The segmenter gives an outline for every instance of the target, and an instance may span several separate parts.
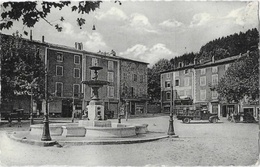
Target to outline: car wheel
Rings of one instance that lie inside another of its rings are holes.
[[[212,121],[212,123],[217,123],[218,121],[218,119],[217,118],[213,118]]]
[[[190,121],[190,119],[188,118],[184,118],[183,121],[183,123],[189,123]]]

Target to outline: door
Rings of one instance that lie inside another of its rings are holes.
[[[227,114],[226,105],[224,106],[222,106],[222,117],[227,117]]]
[[[131,115],[135,115],[135,102],[131,102]]]
[[[73,109],[72,104],[72,100],[70,99],[66,99],[62,100],[62,115],[60,116],[65,117],[71,117],[72,115],[72,111]]]

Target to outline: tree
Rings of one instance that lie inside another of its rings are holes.
[[[238,102],[244,98],[244,97],[248,97],[253,100],[254,100],[258,99],[259,93],[259,56],[258,51],[254,51],[249,53],[249,55],[241,57],[238,61],[234,62],[227,70],[225,75],[220,80],[218,84],[215,88],[217,92],[218,92],[220,97],[224,97],[228,102]]]
[[[159,101],[160,99],[160,93],[161,91],[160,86],[161,88],[160,81],[160,72],[167,70],[168,70],[172,69],[173,65],[171,64],[169,60],[165,59],[160,59],[157,63],[152,66],[152,68],[148,68],[148,94],[152,101]]]
[[[33,92],[35,102],[41,100],[44,96],[44,81],[45,69],[44,64],[39,52],[39,47],[28,43],[29,41],[23,40],[18,34],[18,32],[12,36],[1,35],[1,76],[2,82],[1,80],[2,92],[1,90],[2,102],[5,103],[12,102],[15,97],[20,96],[27,96],[31,94],[31,90]]]
[[[15,2],[11,1],[9,2],[5,2],[1,4],[1,8],[3,12],[1,13],[0,30],[4,29],[8,29],[13,26],[13,22],[21,20],[23,21],[23,25],[29,28],[34,27],[35,24],[41,20],[41,19],[45,21],[50,25],[55,27],[58,31],[62,31],[62,26],[58,23],[54,24],[47,20],[47,16],[51,13],[51,9],[54,8],[59,8],[61,11],[64,7],[69,6],[71,7],[71,11],[80,13],[82,15],[84,14],[88,14],[92,11],[96,11],[95,10],[100,7],[100,5],[101,1],[81,1],[77,3],[74,5],[69,1],[52,2],[46,1],[37,1]],[[81,16],[77,18],[76,19],[77,23],[80,28],[84,25],[86,20]],[[65,19],[62,15],[59,20],[61,24]],[[121,6],[121,2],[116,0],[115,3],[117,3],[118,2]],[[26,35],[28,34],[25,30],[24,34]]]

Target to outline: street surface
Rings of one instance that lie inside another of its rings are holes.
[[[205,121],[194,121],[189,124],[183,124],[181,121],[174,119],[174,126],[175,132],[180,138],[168,138],[150,142],[134,144],[110,145],[93,145],[71,146],[66,145],[60,148],[56,147],[41,147],[17,142],[6,138],[5,131],[16,129],[28,130],[28,123],[19,128],[15,125],[11,128],[2,125],[0,128],[0,165],[15,166],[31,165],[35,166],[46,165],[91,166],[130,166],[159,165],[178,166],[182,165],[187,166],[216,166],[239,165],[243,166],[248,165],[254,165],[258,159],[258,124],[254,123],[231,123],[225,120],[215,124],[209,123]],[[128,119],[127,123],[147,123],[149,131],[163,132],[167,133],[169,122],[169,116],[156,116],[148,118],[132,118]],[[124,118],[121,122],[126,122]]]

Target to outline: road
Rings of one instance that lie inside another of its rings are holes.
[[[162,165],[175,166],[179,165],[190,166],[216,166],[220,165],[224,166],[231,165],[252,165],[256,163],[258,159],[258,124],[248,123],[232,123],[225,121],[216,124],[212,124],[207,122],[200,122],[196,121],[189,124],[185,124],[175,119],[174,124],[175,132],[180,138],[169,138],[151,142],[134,144],[110,145],[96,145],[74,146],[65,146],[61,148],[55,147],[42,147],[20,143],[12,140],[6,137],[5,132],[11,129],[19,129],[15,128],[0,127],[0,160],[2,165],[13,166],[34,165],[32,166],[48,165],[89,166],[127,166]],[[167,133],[169,116],[156,116],[158,117],[130,119],[126,122],[133,123],[149,123],[148,130]],[[23,130],[29,128],[24,125]]]

